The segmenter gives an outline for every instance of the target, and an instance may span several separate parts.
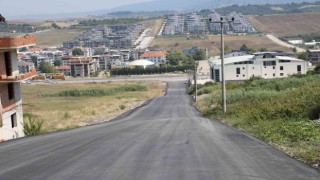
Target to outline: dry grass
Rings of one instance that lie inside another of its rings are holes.
[[[69,29],[57,29],[55,30],[51,30],[39,33],[35,33],[36,41],[37,46],[42,48],[49,47],[62,46],[62,43],[65,41],[70,40],[77,36],[83,32],[83,30]]]
[[[254,16],[248,16],[249,20],[253,25],[254,27],[260,31],[265,33],[269,33],[279,37],[284,36],[309,34],[314,33],[320,33],[320,12],[311,12],[311,13],[289,14],[274,15]]]
[[[188,41],[186,37],[163,37],[154,39],[150,46],[158,46],[165,50],[178,49],[182,50],[186,48],[190,48],[193,46],[198,46],[202,48],[208,48],[209,52],[209,55],[216,55],[219,53],[220,45],[220,36],[216,35],[214,36],[210,35],[205,37],[201,39],[189,39]],[[266,37],[259,35],[249,35],[245,36],[224,36],[225,45],[229,47],[230,50],[235,49],[239,49],[244,43],[249,47],[257,50],[261,48],[266,48],[269,50],[275,50],[290,51],[290,49],[279,45],[275,43]]]
[[[36,116],[40,119],[44,120],[44,127],[46,132],[54,131],[62,129],[70,128],[103,122],[116,116],[131,108],[141,104],[147,99],[160,96],[163,94],[165,83],[156,81],[150,82],[131,82],[128,81],[124,82],[93,83],[79,84],[65,84],[43,85],[22,85],[23,109],[24,113],[32,114]],[[132,92],[118,93],[114,96],[86,97],[46,97],[39,95],[44,92],[56,92],[69,89],[88,89],[93,88],[98,89],[102,88],[119,86],[124,84],[128,85],[133,84],[138,84],[147,86],[149,90],[140,92],[138,91]]]
[[[145,28],[146,27],[152,28],[152,31],[151,36],[156,36],[159,32],[161,28],[164,21],[164,19],[154,19],[150,20],[147,20],[143,22],[145,24]]]

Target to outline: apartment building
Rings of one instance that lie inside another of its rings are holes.
[[[35,69],[31,68],[24,72],[23,74],[19,72],[17,56],[17,49],[21,48],[35,45],[35,38],[32,36],[13,34],[0,34],[0,141],[4,141],[25,136],[24,135],[23,130],[23,119],[22,102],[20,86],[21,81],[32,77],[36,75],[37,73]]]
[[[308,55],[308,59],[312,65],[316,65],[320,64],[320,50],[318,49],[311,49],[307,51]]]
[[[96,73],[97,67],[96,60],[94,59],[82,56],[79,56],[75,57],[71,57],[71,59],[69,60],[71,71],[71,76],[88,77],[90,77],[95,71]]]

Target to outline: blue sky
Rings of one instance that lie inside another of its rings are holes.
[[[55,14],[59,13],[78,12],[83,12],[99,10],[108,9],[124,5],[142,2],[153,1],[151,0],[0,0],[0,14],[6,17],[10,17],[27,15],[40,14]]]

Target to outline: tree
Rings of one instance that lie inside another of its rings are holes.
[[[248,52],[249,48],[245,45],[247,44],[243,44],[240,48],[240,51],[243,51]]]
[[[261,52],[267,52],[268,50],[269,49],[263,47],[258,50]]]
[[[57,66],[58,67],[62,65],[62,61],[60,60],[55,60],[54,62],[54,66]]]
[[[55,67],[51,64],[47,62],[43,61],[44,62],[41,62],[38,69],[43,73],[55,73]]]
[[[308,60],[308,56],[307,52],[303,52],[298,55],[298,59]]]
[[[230,50],[229,46],[225,45],[224,48],[224,50],[225,54],[229,52]]]
[[[60,29],[61,27],[55,23],[52,23],[51,26],[55,29]]]
[[[196,60],[205,60],[206,58],[206,53],[204,49],[197,49],[193,55],[193,59]]]
[[[73,48],[72,55],[75,56],[80,56],[84,55],[84,52],[79,48],[75,48],[74,50]]]
[[[94,51],[94,55],[103,55],[105,51],[101,49],[100,50],[96,50]]]
[[[292,47],[292,52],[295,53],[297,52],[297,50],[295,46],[293,49]]]
[[[314,70],[316,74],[320,74],[320,64],[316,65],[316,67],[314,69]]]

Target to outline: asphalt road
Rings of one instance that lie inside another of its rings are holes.
[[[219,122],[202,118],[198,112],[192,107],[190,97],[185,94],[185,85],[181,82],[169,82],[167,95],[153,100],[147,104],[118,119],[103,124],[27,138],[0,143],[0,178],[5,180],[12,179],[37,179],[41,180],[48,179],[57,180],[61,179],[90,180],[96,179],[119,180],[152,180],[157,179],[161,180],[182,179],[190,180],[203,179],[219,179],[223,180],[244,179],[268,179],[272,180],[279,179],[283,180],[288,179],[320,179],[319,173],[315,170],[256,139],[246,135],[235,129]]]

